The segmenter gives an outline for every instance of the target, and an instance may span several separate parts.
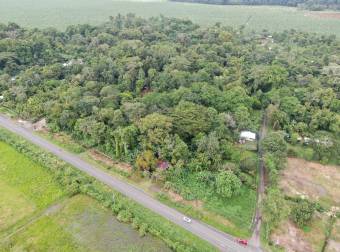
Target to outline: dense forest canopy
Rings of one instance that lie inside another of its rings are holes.
[[[306,9],[318,11],[317,10],[331,9],[336,10],[340,10],[340,0],[170,0],[173,1],[183,2],[198,3],[210,4],[229,5],[278,5],[285,6],[300,7]]]
[[[64,32],[53,29],[25,29],[13,23],[0,26],[0,104],[16,111],[21,117],[33,120],[46,118],[52,131],[65,131],[89,147],[96,147],[114,158],[132,162],[136,168],[174,188],[188,198],[204,198],[211,192],[215,192],[222,200],[238,194],[243,187],[254,188],[257,166],[256,153],[248,151],[238,144],[239,133],[243,130],[258,131],[263,111],[268,111],[268,119],[273,129],[280,132],[267,140],[265,147],[274,153],[283,153],[282,144],[288,142],[293,145],[302,144],[307,137],[313,140],[309,143],[313,151],[313,158],[327,162],[331,160],[339,161],[340,111],[340,42],[333,36],[320,36],[298,32],[293,30],[280,33],[249,34],[217,24],[208,28],[202,28],[189,21],[160,17],[143,19],[131,15],[111,17],[109,21],[101,26],[80,25],[68,27]]]

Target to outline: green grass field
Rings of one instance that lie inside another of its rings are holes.
[[[121,223],[110,213],[110,211],[101,207],[98,202],[86,196],[79,195],[69,199],[67,199],[58,210],[41,218],[24,230],[3,243],[3,247],[15,251],[52,251],[89,251],[113,251],[154,252],[162,251],[167,252],[171,250],[164,245],[165,244],[149,235],[141,238],[136,231],[132,229],[129,224]]]
[[[5,143],[0,141],[0,251],[128,251],[135,252],[144,251],[149,252],[164,251],[171,251],[162,241],[150,235],[141,238],[138,232],[132,228],[130,224],[120,223],[112,214],[110,210],[104,208],[95,200],[86,196],[78,195],[68,199],[66,194],[44,167],[37,164]]]
[[[208,5],[168,2],[159,0],[129,1],[103,0],[94,1],[92,0],[37,0],[0,0],[0,22],[7,22],[12,21],[28,27],[48,27],[52,26],[63,30],[67,25],[82,23],[98,24],[108,20],[108,17],[118,14],[135,13],[140,16],[147,17],[162,15],[181,18],[190,19],[202,25],[210,25],[220,21],[223,25],[228,25],[236,27],[241,25],[245,25],[248,32],[254,30],[259,31],[266,29],[272,31],[281,31],[289,29],[294,29],[311,32],[316,32],[322,34],[333,34],[340,35],[340,19],[322,18],[313,16],[307,11],[297,10],[297,8],[269,6],[228,6]]]
[[[0,191],[2,192],[0,195],[0,231],[7,228],[23,218],[28,216],[36,211],[42,210],[55,201],[63,197],[64,193],[62,189],[53,181],[53,179],[43,168],[17,152],[7,144],[0,142]]]
[[[33,204],[27,199],[26,199],[24,194],[19,192],[13,188],[9,186],[2,181],[0,181],[0,191],[2,192],[0,195],[0,231],[6,229],[6,228],[27,216],[33,213],[35,209]]]

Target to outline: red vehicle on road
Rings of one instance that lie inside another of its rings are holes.
[[[246,245],[244,246],[248,245],[248,241],[244,239],[237,238],[236,240],[239,244]]]

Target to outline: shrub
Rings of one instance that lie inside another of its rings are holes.
[[[276,155],[281,157],[285,157],[287,152],[287,144],[283,136],[280,132],[272,132],[267,135],[267,136],[261,143],[262,147],[265,152],[268,152],[276,154]]]
[[[290,157],[298,157],[298,154],[295,148],[293,147],[288,147],[287,151],[287,155]]]
[[[132,216],[133,217],[131,212],[127,210],[123,210],[119,212],[117,218],[119,221],[124,222],[130,222],[132,220]]]
[[[136,163],[137,168],[143,171],[146,171],[151,172],[155,169],[157,160],[156,159],[154,156],[153,152],[149,150],[147,150],[137,156]]]
[[[241,183],[240,179],[231,171],[222,171],[217,175],[216,180],[216,191],[220,196],[228,198],[232,197],[233,195],[237,195],[239,192],[242,184]]]
[[[142,223],[139,228],[139,235],[141,236],[145,236],[148,230],[148,225],[146,223]]]
[[[305,200],[296,204],[292,209],[291,213],[291,217],[292,221],[298,225],[299,227],[303,227],[308,224],[308,223],[312,218],[315,211],[315,205],[306,200]]]

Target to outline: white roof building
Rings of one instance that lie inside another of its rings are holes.
[[[4,96],[2,95],[0,95],[0,101],[4,99]]]
[[[78,64],[79,65],[83,65],[83,61],[84,60],[80,59],[75,60],[73,59],[69,61],[62,64],[64,68],[65,67],[70,67],[70,66]]]
[[[240,139],[243,139],[249,141],[255,141],[256,139],[256,133],[254,133],[250,131],[241,131],[240,135]]]

